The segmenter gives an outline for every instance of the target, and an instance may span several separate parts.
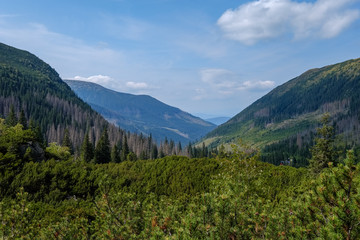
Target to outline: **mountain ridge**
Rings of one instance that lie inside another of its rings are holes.
[[[336,126],[336,132],[349,141],[359,142],[360,131],[359,128],[359,121],[360,111],[357,106],[360,104],[360,58],[318,68],[311,69],[281,85],[277,87],[253,103],[229,120],[208,134],[203,140],[208,145],[215,146],[236,141],[241,138],[248,143],[260,147],[287,139],[293,137],[302,138],[309,138],[309,132],[313,132],[317,126],[322,114],[329,112],[332,121]]]
[[[22,109],[27,120],[37,123],[45,139],[45,144],[52,142],[56,142],[61,145],[64,138],[65,132],[67,132],[74,148],[78,153],[85,135],[88,134],[90,142],[94,145],[99,141],[103,130],[106,126],[111,145],[121,144],[126,137],[130,150],[139,155],[144,152],[148,155],[154,143],[151,140],[135,134],[130,134],[123,130],[107,122],[100,114],[96,112],[86,103],[78,97],[51,66],[30,52],[14,48],[0,42],[0,117],[6,117],[12,107],[18,114]]]
[[[104,87],[98,84],[89,82],[72,80],[64,80],[77,94],[81,98],[88,103],[108,120],[127,130],[149,135],[150,134],[159,141],[166,138],[181,142],[185,144],[192,141],[198,140],[216,126],[213,123],[207,122],[198,117],[196,117],[177,108],[166,104],[148,95],[135,95],[127,93],[118,92]]]

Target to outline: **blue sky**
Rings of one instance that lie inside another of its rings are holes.
[[[360,57],[360,0],[260,0],[256,1],[212,0],[66,0],[59,1],[39,0],[2,0],[0,11],[0,42],[32,52],[55,68],[63,79],[77,79],[95,82],[114,90],[138,94],[148,94],[168,104],[202,117],[219,116],[233,116],[275,87],[301,74],[306,70]]]

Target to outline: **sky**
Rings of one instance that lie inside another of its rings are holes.
[[[63,79],[72,79],[95,82],[103,86],[117,91],[138,94],[148,94],[165,103],[204,118],[223,116],[232,117],[261,97],[276,87],[312,68],[316,68],[360,57],[360,0],[260,0],[254,1],[228,0],[54,0],[0,0],[0,42],[31,52],[52,66]]]

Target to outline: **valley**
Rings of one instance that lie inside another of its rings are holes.
[[[93,83],[67,80],[63,81],[52,67],[29,52],[0,43],[0,238],[9,239],[358,239],[360,235],[359,215],[360,167],[359,126],[360,60],[356,59],[308,71],[276,88],[224,123],[218,126],[163,103],[150,96],[119,93]]]

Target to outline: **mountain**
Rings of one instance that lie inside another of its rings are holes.
[[[310,70],[278,87],[274,89],[225,123],[208,134],[204,140],[206,144],[213,146],[217,146],[224,143],[236,142],[239,138],[248,143],[262,148],[263,147],[270,144],[276,144],[291,138],[290,144],[300,147],[310,141],[313,137],[314,130],[318,125],[322,115],[328,111],[337,133],[343,140],[346,144],[360,143],[360,137],[360,59],[356,59],[328,66]]]
[[[136,95],[117,92],[103,87],[97,84],[88,82],[71,80],[64,80],[75,92],[79,97],[92,106],[92,108],[101,114],[109,121],[127,130],[138,133],[151,134],[156,141],[164,140],[166,138],[171,139],[177,142],[179,141],[186,144],[190,141],[198,140],[207,133],[215,128],[214,124],[210,123],[174,107],[168,105],[148,95]]]
[[[107,126],[109,137],[111,144],[120,143],[127,135],[127,141],[130,149],[139,155],[142,152],[151,149],[150,143],[142,136],[130,134],[107,122],[101,115],[96,112],[86,103],[77,96],[65,82],[63,82],[56,71],[43,61],[31,53],[8,46],[4,44],[0,43],[0,117],[5,118],[13,107],[17,114],[23,109],[26,118],[38,124],[45,138],[46,142],[53,142],[62,143],[64,137],[65,129],[69,132],[69,137],[73,144],[75,149],[79,149],[87,131],[90,137],[90,141],[94,144],[98,141],[105,126]]]
[[[211,118],[205,119],[205,120],[214,124],[218,126],[219,125],[220,125],[226,122],[231,118],[229,117],[213,117],[215,118]]]

